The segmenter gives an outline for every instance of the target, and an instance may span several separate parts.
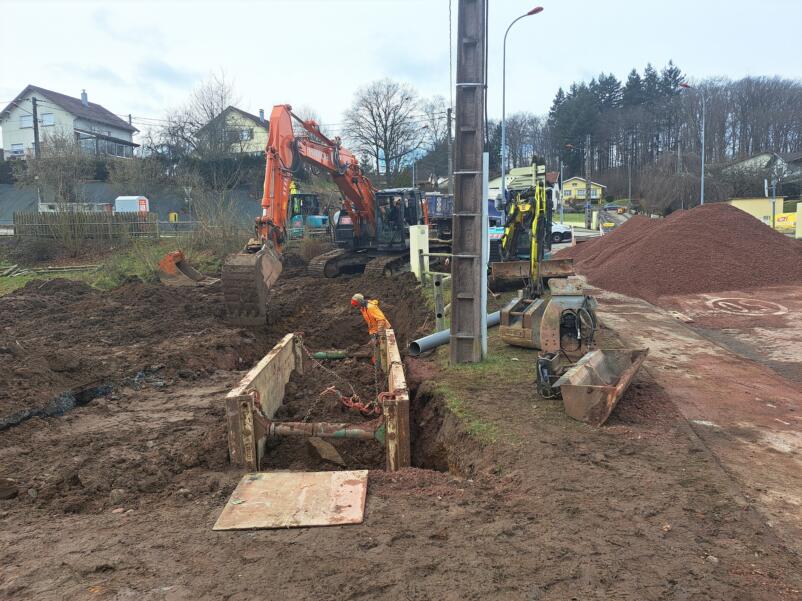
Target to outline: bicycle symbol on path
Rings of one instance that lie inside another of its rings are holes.
[[[716,298],[705,302],[709,307],[715,311],[744,316],[757,316],[782,315],[788,312],[787,308],[775,302],[751,298]]]

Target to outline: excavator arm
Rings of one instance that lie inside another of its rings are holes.
[[[226,320],[230,323],[243,326],[258,326],[266,322],[268,291],[282,271],[281,252],[288,237],[287,231],[292,178],[301,167],[302,161],[312,164],[330,175],[342,194],[346,212],[350,215],[357,237],[363,230],[375,237],[375,189],[362,171],[355,155],[342,147],[339,138],[330,139],[321,132],[317,123],[312,120],[303,121],[292,113],[291,105],[275,105],[270,116],[262,206],[262,213],[255,221],[256,235],[241,252],[227,257],[222,273]],[[304,133],[297,137],[293,127],[294,121],[299,123]]]
[[[369,180],[364,174],[355,155],[342,147],[339,137],[330,139],[321,132],[317,123],[312,120],[303,121],[292,113],[291,105],[276,105],[272,110],[269,127],[269,136],[266,151],[266,169],[262,202],[263,214],[256,220],[260,241],[270,241],[278,251],[286,239],[286,227],[290,193],[290,185],[294,173],[299,170],[301,161],[311,164],[328,173],[342,194],[346,211],[352,218],[357,236],[364,227],[372,236],[375,222],[375,190]],[[292,122],[297,122],[308,135],[296,136]]]

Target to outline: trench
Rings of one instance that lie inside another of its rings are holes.
[[[110,394],[112,390],[111,384],[107,383],[95,384],[66,391],[50,399],[44,406],[31,408],[14,413],[0,420],[0,431],[19,425],[29,419],[37,417],[54,417],[61,416],[77,407],[85,405],[97,398]]]
[[[469,477],[481,451],[466,433],[459,420],[448,409],[444,398],[435,390],[432,382],[408,381],[410,400],[411,465],[416,468],[445,472],[461,477]],[[320,396],[320,391],[330,386],[344,388],[346,381],[352,384],[357,392],[365,398],[371,394],[373,383],[372,365],[366,360],[328,362],[325,371],[305,365],[303,376],[294,372],[287,385],[283,403],[274,416],[277,421],[319,421],[356,423],[371,419],[343,406],[334,397]],[[385,470],[386,464],[385,449],[378,443],[373,441],[338,439],[325,439],[334,447],[341,458],[340,464],[322,458],[306,437],[271,437],[265,440],[260,468],[265,470],[325,471],[343,469]]]

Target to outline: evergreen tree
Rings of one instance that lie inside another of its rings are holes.
[[[641,106],[644,101],[644,92],[641,78],[636,69],[633,68],[628,77],[622,93],[622,105],[625,107],[632,107]]]

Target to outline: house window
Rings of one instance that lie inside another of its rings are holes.
[[[29,128],[33,127],[33,119],[32,115],[20,115],[20,128]]]
[[[12,144],[11,147],[11,154],[14,156],[20,156],[24,154],[24,151],[23,144]]]
[[[581,189],[576,190],[577,196],[579,198],[585,198],[585,196],[586,190],[583,188]]]
[[[41,122],[43,126],[52,126],[55,124],[54,115],[53,113],[44,113],[41,115],[42,119]]]
[[[565,196],[571,196],[571,191],[572,190],[569,189],[565,190]]]
[[[239,138],[241,141],[245,141],[250,140],[253,138],[253,130],[251,129],[242,129],[239,133]]]
[[[594,199],[598,198],[599,194],[599,191],[596,189],[592,189],[591,192],[591,198]]]

